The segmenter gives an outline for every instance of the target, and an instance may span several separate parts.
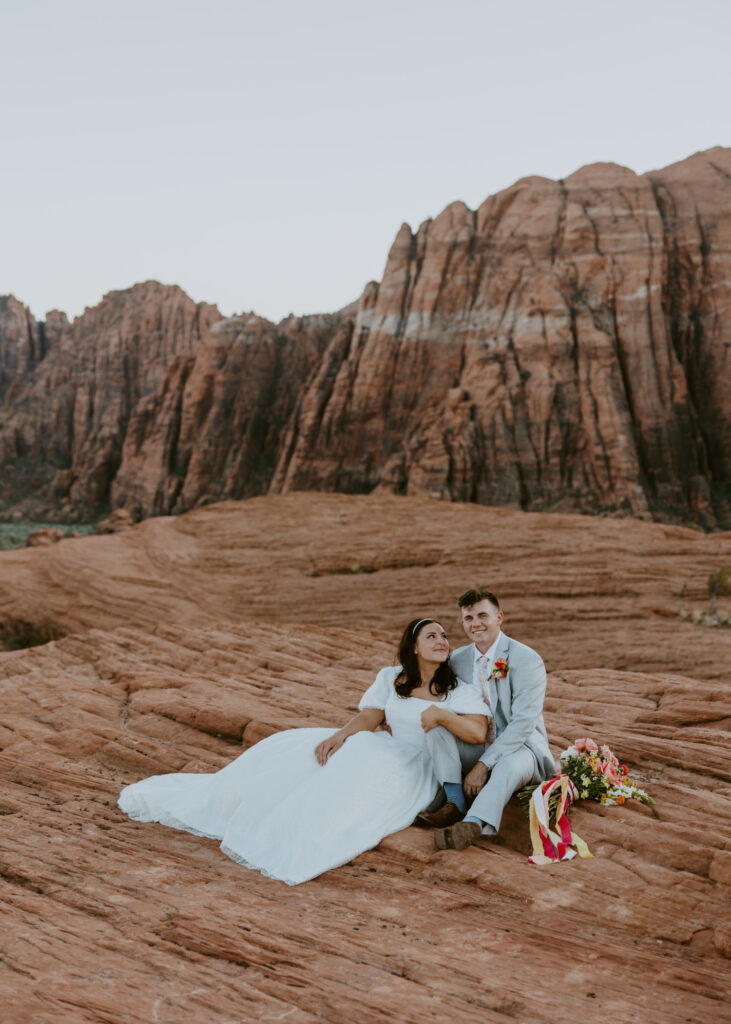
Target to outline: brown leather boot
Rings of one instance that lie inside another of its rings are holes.
[[[482,827],[475,822],[460,821],[450,827],[443,828],[435,832],[434,839],[436,849],[441,850],[453,849],[462,850],[477,842],[482,837]]]
[[[430,813],[424,812],[418,815],[415,823],[423,827],[444,829],[458,822],[463,818],[464,814],[453,802],[447,802],[435,811]]]

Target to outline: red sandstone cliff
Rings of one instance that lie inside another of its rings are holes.
[[[221,317],[215,307],[195,303],[179,288],[148,281],[127,290],[107,293],[98,306],[89,309],[70,325],[63,314],[50,313],[42,330],[26,310],[27,333],[16,326],[9,332],[0,319],[0,367],[19,367],[12,376],[6,368],[8,388],[0,413],[0,502],[5,505],[16,503],[30,509],[55,507],[63,513],[92,514],[108,502],[110,484],[116,475],[131,414],[142,399],[159,388],[172,362],[193,352],[203,334]],[[17,325],[24,307],[11,298],[7,303]],[[15,363],[2,353],[15,350]],[[39,347],[45,338],[46,351]]]
[[[653,513],[713,523],[712,490],[718,515],[728,522],[727,488],[731,467],[730,357],[731,325],[724,312],[731,287],[731,150],[716,149],[663,171],[640,176],[615,165],[593,165],[560,182],[530,177],[486,201],[476,213],[456,202],[414,234],[403,224],[392,247],[382,282],[366,289],[356,318],[353,343],[333,373],[318,376],[304,393],[273,481],[272,490],[310,487],[359,491],[375,488],[530,508],[620,509],[637,516]]]
[[[252,314],[218,321],[202,340],[193,357],[173,363],[158,391],[141,401],[132,416],[123,449],[121,466],[111,489],[114,507],[128,507],[136,517],[182,511],[228,497],[247,497],[266,492],[273,473],[282,430],[291,418],[301,387],[334,335],[337,339],[337,317],[291,318],[278,326]]]
[[[10,329],[0,325],[0,384],[15,378],[0,412],[0,499],[6,506],[36,487],[45,500],[83,514],[110,502],[139,516],[180,511],[221,498],[299,489],[363,492],[377,489],[528,508],[603,511],[728,526],[731,431],[728,297],[731,281],[731,150],[716,148],[646,176],[609,163],[585,167],[561,182],[529,177],[489,199],[475,212],[456,202],[415,232],[403,224],[390,252],[382,282],[367,285],[356,312],[283,321],[278,327],[251,314],[220,322],[217,311],[153,282],[113,294],[59,334],[49,354],[39,361],[19,352],[33,350],[18,303]]]
[[[46,356],[57,340],[60,332],[68,324],[65,314],[54,311],[48,312],[46,322],[39,324],[27,308],[12,295],[0,296],[0,402],[10,399],[14,388],[23,387],[29,375]]]

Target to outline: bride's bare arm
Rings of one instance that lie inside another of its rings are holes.
[[[341,747],[344,741],[350,736],[361,731],[373,731],[385,720],[385,714],[383,710],[374,708],[364,708],[343,727],[318,745],[315,750],[316,759],[321,765],[325,764],[330,756]]]
[[[484,743],[486,739],[488,722],[485,716],[477,714],[458,714],[439,707],[435,704],[423,711],[421,718],[422,727],[425,733],[438,726],[443,726],[451,732],[458,738],[470,744]]]

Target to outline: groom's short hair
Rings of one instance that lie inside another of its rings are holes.
[[[493,593],[484,588],[472,588],[463,593],[458,600],[458,604],[460,609],[473,606],[483,600],[488,600],[499,612],[500,608],[498,599]]]

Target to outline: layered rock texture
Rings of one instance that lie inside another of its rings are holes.
[[[0,308],[0,385],[7,380],[4,403],[0,408],[0,500],[4,504],[89,516],[108,505],[110,487],[117,474],[132,413],[146,396],[157,391],[170,371],[197,348],[199,340],[220,317],[215,307],[194,303],[181,289],[147,281],[126,291],[108,293],[101,302],[70,324],[62,313],[50,313],[42,326],[11,296]]]
[[[134,410],[125,439],[120,467],[111,489],[112,505],[130,509],[136,517],[180,511],[227,497],[243,497],[267,492],[273,474],[282,431],[292,416],[303,384],[318,365],[328,344],[337,343],[339,316],[292,318],[277,326],[253,314],[219,321],[201,341],[194,355],[172,366],[158,391],[148,395]]]
[[[181,291],[150,284],[112,295],[69,327],[55,325],[60,339],[46,350],[32,339],[39,329],[18,303],[0,324],[0,378],[18,381],[0,409],[1,500],[7,507],[33,493],[42,503],[78,513],[124,506],[137,518],[192,508],[220,498],[303,489],[369,492],[376,489],[527,509],[583,510],[722,526],[731,524],[729,489],[731,463],[731,150],[717,148],[644,176],[613,164],[588,165],[560,182],[532,176],[487,199],[476,212],[457,202],[414,232],[403,224],[389,253],[383,280],[367,286],[355,311],[270,323],[250,314],[221,322],[215,309],[194,305]]]
[[[29,309],[12,296],[0,296],[0,402],[11,399],[14,388],[22,389],[31,373],[46,356],[59,334],[67,325],[67,319],[64,314],[53,311],[49,312],[45,322],[37,323]]]
[[[497,1024],[581,1020],[589,1024],[684,1024],[726,1020],[731,870],[729,751],[731,631],[698,628],[675,617],[678,610],[704,604],[707,574],[731,558],[731,537],[657,524],[565,515],[550,516],[404,497],[287,494],[219,504],[174,518],[154,518],[119,534],[62,540],[51,547],[0,553],[0,620],[46,621],[67,636],[43,647],[0,655],[0,814],[0,889],[4,924],[0,938],[0,993],[4,1021],[62,1024],[104,1020],[112,1024],[217,1024],[258,1020]],[[610,744],[657,800],[655,808],[578,806],[571,811],[574,827],[590,845],[595,859],[540,868],[527,864],[528,826],[518,807],[509,806],[501,836],[459,853],[435,851],[429,833],[408,827],[351,863],[293,889],[226,860],[215,842],[125,818],[115,807],[121,785],[156,772],[215,770],[274,729],[342,723],[380,666],[392,662],[400,627],[414,614],[436,614],[459,644],[454,597],[474,582],[489,582],[502,597],[508,633],[538,648],[550,669],[545,718],[554,752],[583,734]]]
[[[356,318],[351,346],[307,388],[272,487],[322,487],[349,490],[386,489],[528,508],[622,509],[639,516],[653,512],[713,522],[712,491],[721,517],[728,516],[727,490],[731,460],[731,321],[727,312],[731,291],[731,150],[715,150],[663,171],[640,176],[617,165],[588,166],[561,182],[529,177],[486,201],[476,212],[457,202],[414,233],[404,224],[392,247],[382,282],[366,290]]]

